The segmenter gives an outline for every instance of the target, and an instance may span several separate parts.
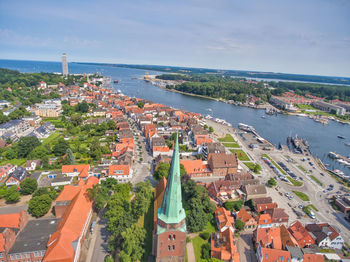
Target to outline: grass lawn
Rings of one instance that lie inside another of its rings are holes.
[[[201,261],[201,248],[203,244],[207,243],[207,241],[203,240],[200,236],[196,236],[198,237],[193,238],[192,241],[193,246],[195,255],[196,262]]]
[[[309,204],[311,205],[306,206],[312,209],[317,212],[319,211],[313,204]]]
[[[308,172],[303,166],[299,165],[297,167],[302,171],[306,173],[308,173]]]
[[[235,142],[234,138],[229,134],[225,134],[227,135],[223,138],[222,138],[217,139],[221,142]]]
[[[298,181],[288,176],[287,175],[287,179],[295,186],[299,186],[298,187],[303,185],[304,184],[300,181]]]
[[[270,158],[272,157],[270,157],[266,154],[262,154],[262,157],[264,157],[270,160],[271,162],[282,174],[287,175],[287,174],[275,161]]]
[[[205,228],[202,232],[207,232],[211,233],[215,232],[215,225],[211,224],[213,223],[208,222]]]
[[[141,261],[147,262],[152,249],[152,240],[153,220],[153,209],[154,211],[153,201],[151,201],[151,204],[149,209],[146,214],[139,219],[138,224],[143,227],[146,231],[146,236],[144,249],[145,251]]]
[[[13,165],[22,166],[26,161],[26,159],[10,159],[12,160],[7,160],[1,161],[1,164],[0,165],[4,165],[8,163],[12,164]]]
[[[310,105],[306,104],[297,104],[296,106],[300,109],[304,109],[315,110],[319,110]]]
[[[238,157],[239,160],[244,161],[250,161],[250,160],[246,153],[241,149],[230,149],[230,152],[234,154],[237,153]]]
[[[45,145],[50,143],[54,140],[58,138],[60,136],[61,136],[60,132],[56,131],[47,138],[43,140],[42,145]]]
[[[303,201],[310,201],[309,197],[305,193],[298,191],[291,191],[296,195]]]
[[[224,146],[230,148],[240,148],[240,146],[236,143],[231,143],[233,142],[229,143],[223,143]]]
[[[310,178],[315,181],[315,182],[321,186],[324,184],[314,176],[312,175],[310,175]]]

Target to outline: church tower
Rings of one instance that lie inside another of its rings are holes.
[[[155,239],[156,237],[156,250],[155,254],[157,262],[179,261],[183,262],[185,259],[186,229],[186,225],[185,220],[186,216],[182,204],[182,197],[180,177],[180,164],[179,157],[178,134],[177,132],[174,148],[174,150],[166,186],[161,207],[157,210],[157,225]]]

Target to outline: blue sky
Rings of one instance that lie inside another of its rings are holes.
[[[0,59],[20,59],[54,61],[59,61],[62,52],[66,52],[70,61],[76,61],[166,65],[279,72],[324,75],[343,76],[350,77],[350,0],[264,0],[237,0],[133,0],[125,1],[115,0],[111,1],[69,0],[51,1],[45,0],[0,0]]]

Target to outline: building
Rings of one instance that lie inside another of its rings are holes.
[[[220,232],[212,233],[211,238],[211,256],[212,258],[216,258],[222,261],[239,262],[240,262],[240,257],[233,234],[235,234],[229,229],[224,230],[226,231]]]
[[[180,164],[179,157],[178,132],[175,141],[173,157],[172,158],[171,165],[161,207],[157,210],[157,224],[154,236],[153,237],[154,247],[153,254],[155,257],[155,261],[159,262],[172,261],[185,261],[186,228],[186,224],[185,220],[186,216],[185,212],[182,206],[182,199],[180,177]]]
[[[57,231],[50,235],[50,237],[47,243],[47,250],[42,261],[45,262],[52,262],[63,261],[68,262],[79,261],[80,254],[83,242],[91,221],[92,213],[92,201],[87,194],[87,189],[91,188],[98,183],[98,179],[95,177],[89,177],[86,181],[80,180],[77,186],[66,186],[56,200],[55,205],[55,213],[57,218],[59,212],[56,212],[56,206],[60,200],[65,200],[62,204],[65,208],[62,215],[61,212],[62,217],[57,227]],[[77,189],[72,189],[74,187]]]
[[[42,103],[38,103],[33,106],[32,111],[36,116],[45,117],[59,117],[62,112],[61,100],[47,100]]]
[[[227,210],[223,207],[220,207],[215,210],[215,219],[218,230],[221,232],[225,231],[226,229],[230,229],[232,233],[233,232],[235,231],[234,224],[234,219],[231,215],[231,212]]]
[[[46,218],[44,219],[37,219],[28,221],[24,229],[18,235],[14,243],[10,249],[7,255],[7,262],[28,261],[42,261],[47,249],[47,243],[51,235],[56,231],[60,219],[54,218]]]
[[[33,171],[37,168],[35,167],[41,167],[42,163],[43,162],[39,159],[37,160],[27,160],[26,163],[25,169],[28,171]]]
[[[19,186],[20,183],[26,178],[28,174],[26,170],[22,167],[19,167],[15,169],[15,171],[10,174],[6,182],[5,183],[7,187],[15,185]]]
[[[306,230],[308,231],[319,247],[326,247],[334,249],[340,249],[344,246],[344,241],[340,234],[336,231],[334,227],[333,227],[327,223],[324,223],[320,224],[309,224],[305,226]]]
[[[89,175],[90,165],[63,165],[61,169],[63,175],[74,177],[75,176],[79,176],[79,178],[85,179],[90,176]]]
[[[18,167],[9,163],[5,165],[0,167],[0,182],[6,179],[9,175],[10,174],[15,171],[15,169]]]
[[[261,247],[260,244],[257,250],[257,258],[258,262],[276,262],[274,261],[283,262],[291,262],[291,256],[289,251],[276,249],[267,248]]]
[[[238,167],[238,159],[236,154],[216,153],[210,153],[208,157],[208,165],[211,170],[212,170],[213,176],[225,176],[228,174],[233,174],[237,173]]]
[[[265,213],[270,215],[272,224],[275,226],[279,226],[283,224],[286,225],[288,224],[289,217],[287,213],[285,212],[283,208],[272,208],[274,209],[269,209],[265,211]]]
[[[315,244],[315,241],[310,234],[302,224],[298,221],[297,221],[293,223],[292,223],[288,229],[289,233],[290,232],[297,242],[299,246],[299,247],[303,248],[308,247]]]
[[[329,103],[322,101],[314,101],[312,104],[312,106],[326,112],[332,113],[338,115],[345,115],[346,111],[346,109],[340,106]]]
[[[264,185],[260,184],[258,185],[247,185],[243,187],[243,190],[246,195],[246,199],[248,200],[256,198],[260,198],[265,197],[267,193],[266,188]]]
[[[62,58],[62,72],[63,76],[67,76],[68,74],[68,66],[66,53],[63,53]]]
[[[125,183],[130,182],[130,181],[132,177],[132,170],[129,165],[110,165],[108,171],[108,177],[114,178],[115,179],[120,183]]]
[[[335,205],[339,207],[340,210],[344,213],[348,213],[350,210],[350,197],[345,197],[345,196],[343,197],[334,197],[334,201]]]
[[[236,213],[236,219],[240,219],[241,221],[245,223],[245,230],[252,230],[256,229],[257,225],[257,221],[253,218],[251,214],[247,212],[245,208],[241,208],[241,210],[240,211]]]
[[[296,109],[293,104],[289,101],[281,97],[273,96],[271,96],[270,101],[270,103],[281,109],[289,111],[296,111]]]

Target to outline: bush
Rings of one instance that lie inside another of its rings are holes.
[[[204,240],[208,240],[210,236],[210,233],[208,232],[202,232],[204,233],[200,233],[200,237]]]
[[[186,238],[186,243],[192,242],[191,241],[191,239],[188,235]]]
[[[235,211],[239,211],[242,207],[244,203],[244,201],[243,200],[239,200],[237,201],[229,201],[224,203],[224,207],[228,210],[233,211],[231,212]]]
[[[20,199],[20,194],[17,190],[17,187],[15,185],[13,186],[9,189],[7,191],[5,195],[5,198],[6,202],[10,203],[14,203],[19,201]]]
[[[236,228],[238,232],[243,230],[245,226],[245,223],[239,219],[236,219],[235,224],[235,228]]]
[[[268,181],[268,185],[271,187],[273,187],[277,185],[277,183],[275,179],[274,178],[270,178]]]
[[[210,243],[206,243],[202,245],[201,250],[201,258],[204,259],[210,259],[211,257],[210,255],[211,245]]]
[[[36,180],[31,178],[25,178],[20,184],[21,193],[25,195],[32,194],[37,188],[38,184]]]

